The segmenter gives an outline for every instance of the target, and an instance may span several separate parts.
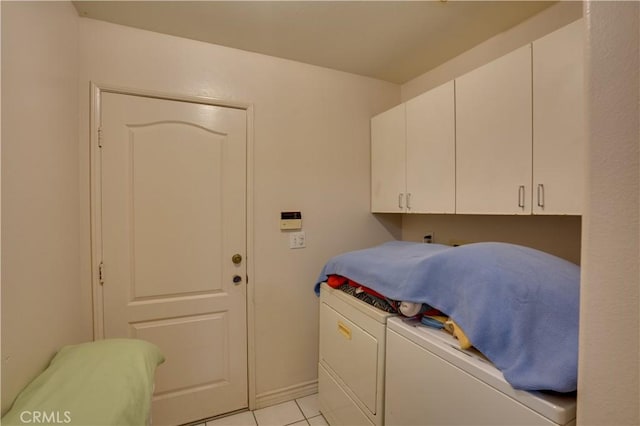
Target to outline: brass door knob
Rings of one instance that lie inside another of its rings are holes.
[[[239,254],[234,254],[232,257],[232,262],[236,265],[240,264],[242,261],[242,256]]]

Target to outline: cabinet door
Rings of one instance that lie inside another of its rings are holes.
[[[406,148],[407,178],[407,211],[413,213],[455,213],[455,127],[454,82],[450,81],[406,102],[406,130],[407,144]]]
[[[405,153],[406,139],[405,104],[401,104],[372,118],[371,123],[371,212],[404,212],[406,205],[405,193],[406,181],[405,171],[406,167]]]
[[[478,214],[531,214],[532,135],[531,46],[527,45],[473,71],[456,80],[456,207],[457,213]]]
[[[584,169],[584,161],[585,133],[584,129],[583,22],[581,19],[534,42],[533,47],[533,208],[534,214],[569,214],[578,215],[582,213],[582,206],[585,174]]]

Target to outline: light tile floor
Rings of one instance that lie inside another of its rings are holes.
[[[316,394],[253,411],[249,411],[220,418],[195,425],[196,426],[328,426],[328,424],[322,415],[319,410],[317,394]]]

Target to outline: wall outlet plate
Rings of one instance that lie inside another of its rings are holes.
[[[301,232],[293,232],[289,234],[289,247],[290,249],[294,249],[305,248],[306,246],[306,236],[304,231],[299,231]]]
[[[471,241],[459,239],[451,239],[448,243],[452,246],[459,246],[472,243],[471,242]]]

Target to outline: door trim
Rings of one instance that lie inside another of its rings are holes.
[[[101,93],[112,93],[203,104],[245,110],[247,119],[246,196],[247,221],[246,225],[247,297],[247,367],[248,407],[251,411],[256,408],[255,357],[255,296],[254,285],[255,281],[254,246],[254,197],[253,193],[254,171],[254,108],[253,103],[222,100],[214,98],[168,93],[142,89],[134,89],[99,83],[91,82],[90,120],[90,180],[89,184],[90,190],[91,272],[93,308],[93,340],[103,339],[104,322],[103,299],[103,289],[100,283],[99,270],[102,257],[101,201],[99,139],[98,129],[100,124],[101,110]]]

